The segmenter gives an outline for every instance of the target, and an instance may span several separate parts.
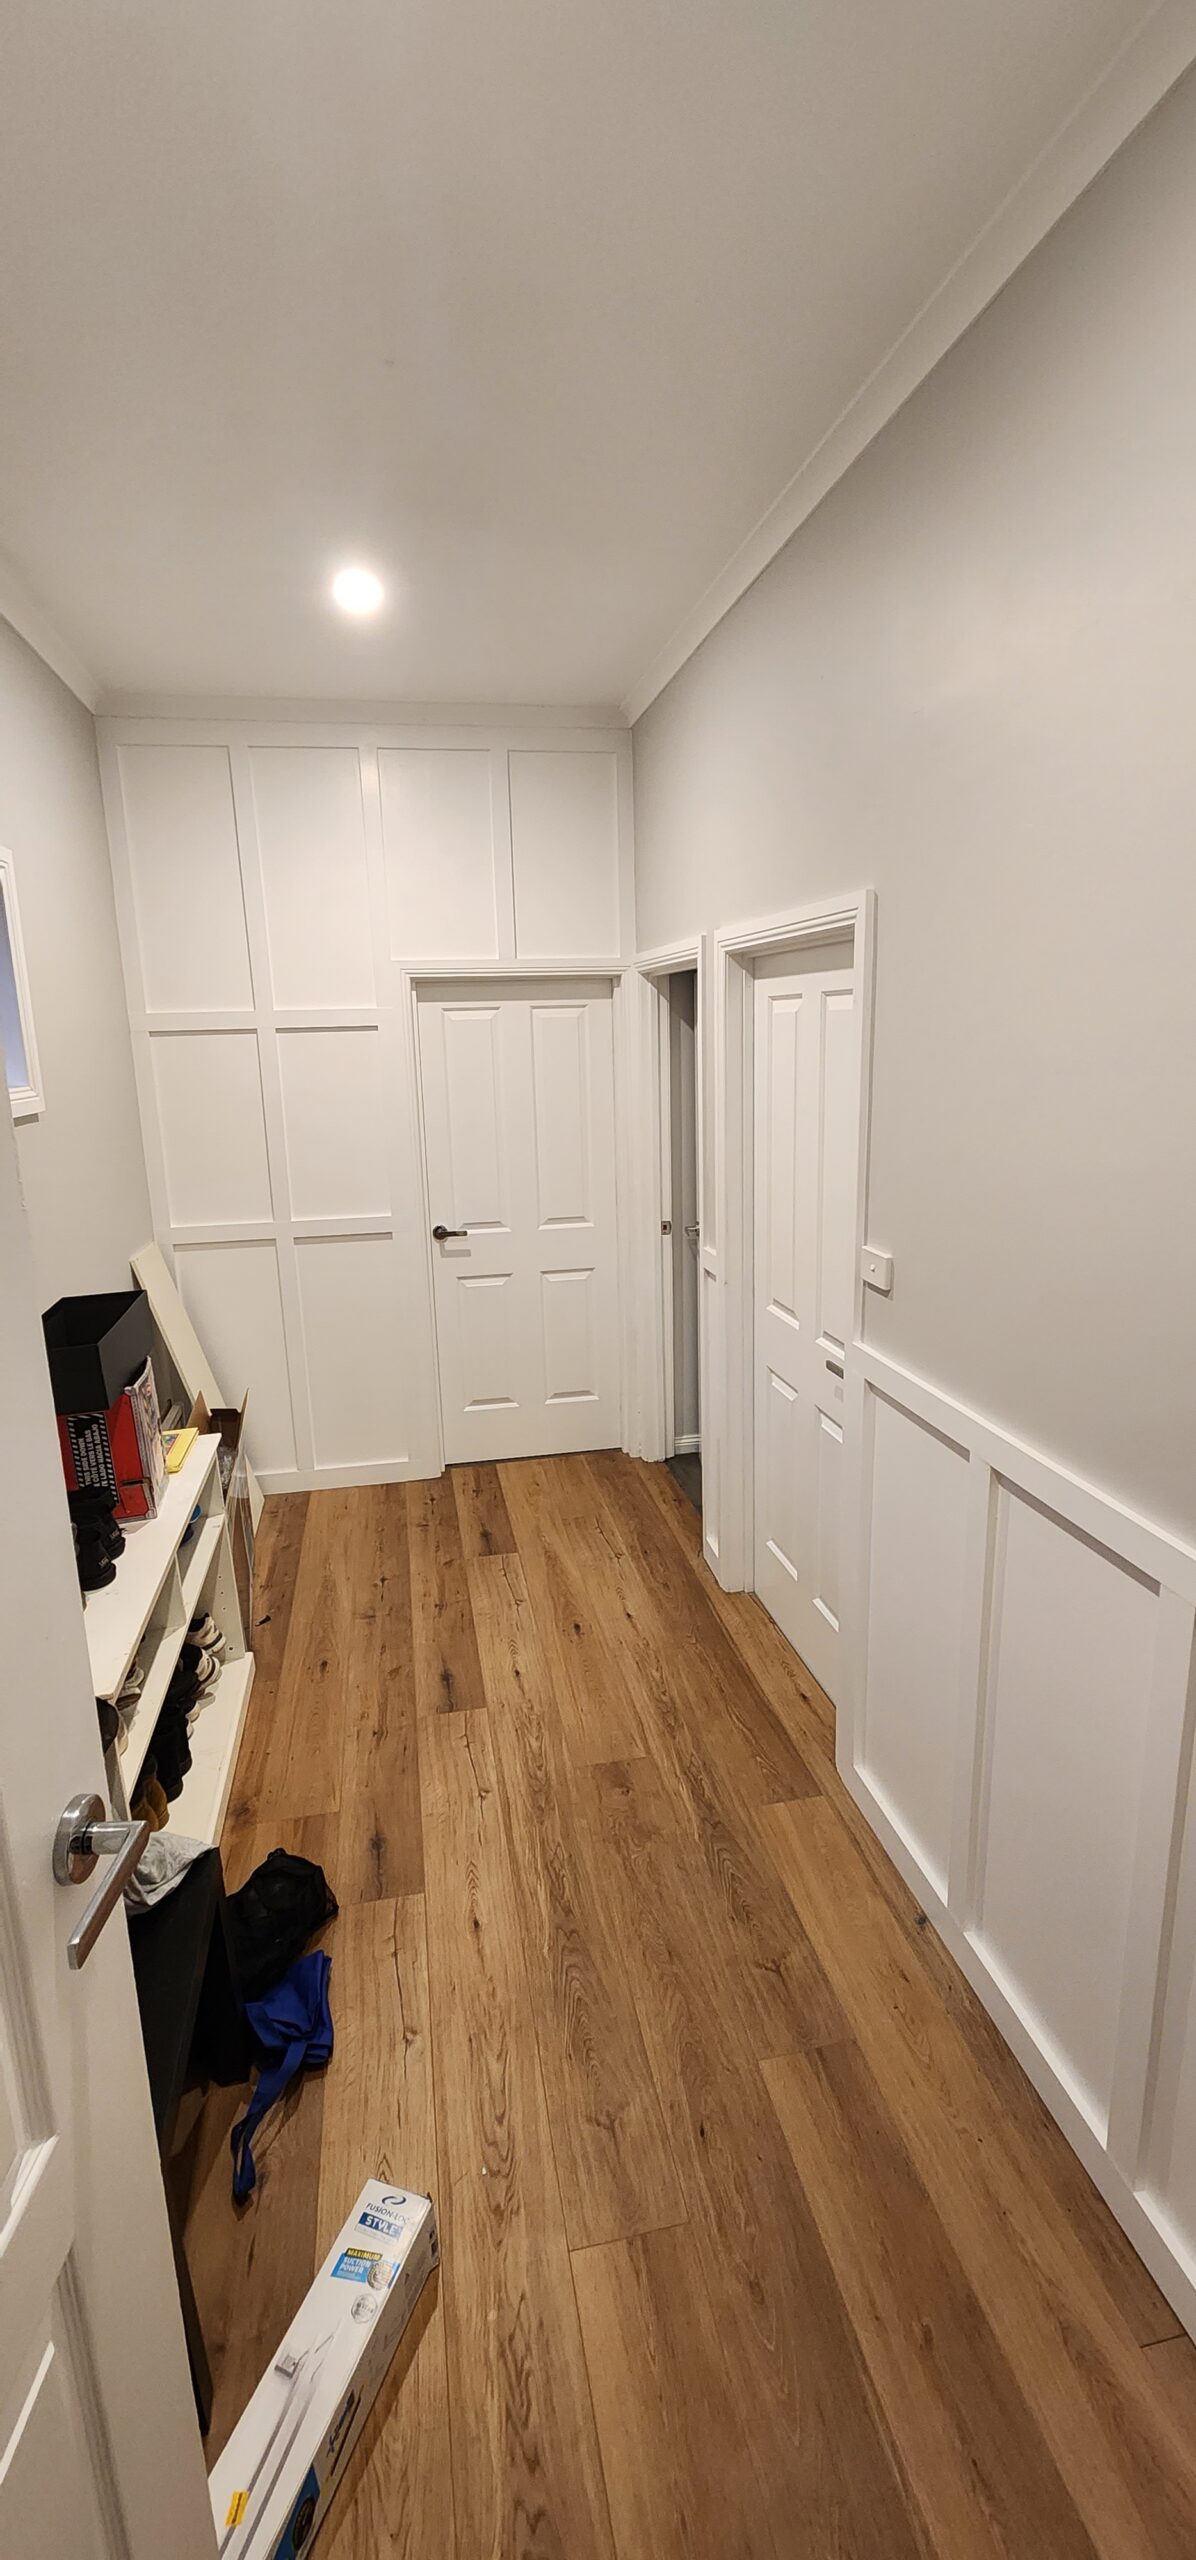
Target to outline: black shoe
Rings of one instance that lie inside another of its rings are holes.
[[[114,1507],[110,1497],[100,1488],[86,1487],[67,1494],[73,1519],[83,1534],[96,1536],[104,1546],[108,1554],[114,1558],[124,1552],[125,1542],[123,1534],[114,1517]]]
[[[76,1558],[81,1588],[85,1593],[108,1586],[116,1579],[116,1565],[100,1541],[87,1530],[81,1530],[77,1536]]]

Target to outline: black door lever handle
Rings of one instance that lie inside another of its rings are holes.
[[[443,1241],[455,1238],[466,1238],[469,1232],[467,1228],[451,1229],[442,1223],[436,1223],[432,1229],[433,1240]]]

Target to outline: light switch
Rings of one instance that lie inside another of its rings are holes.
[[[883,1294],[891,1293],[893,1273],[893,1258],[891,1254],[864,1247],[862,1254],[862,1275],[865,1283]]]

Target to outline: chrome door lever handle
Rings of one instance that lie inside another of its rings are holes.
[[[468,1228],[453,1229],[442,1223],[436,1223],[432,1229],[433,1240],[441,1241],[466,1238],[469,1232]]]
[[[843,1364],[828,1357],[825,1361],[825,1367],[831,1374],[839,1378],[843,1378],[845,1373]]]
[[[115,1821],[107,1818],[102,1797],[88,1792],[69,1801],[56,1828],[52,1854],[53,1874],[57,1883],[70,1886],[88,1880],[102,1854],[114,1852],[113,1861],[67,1943],[67,1962],[72,1971],[82,1968],[150,1839],[150,1824],[144,1820]]]

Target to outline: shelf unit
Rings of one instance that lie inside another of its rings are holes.
[[[117,1559],[115,1582],[88,1596],[84,1617],[95,1695],[115,1702],[135,1660],[145,1675],[125,1739],[108,1753],[109,1787],[117,1814],[127,1812],[188,1627],[201,1608],[211,1611],[227,1639],[220,1675],[198,1713],[190,1738],[192,1766],[170,1811],[170,1827],[192,1838],[217,1843],[226,1810],[255,1669],[242,1624],[218,1462],[219,1434],[199,1437],[177,1474],[168,1478],[156,1519],[125,1525],[125,1552]]]

